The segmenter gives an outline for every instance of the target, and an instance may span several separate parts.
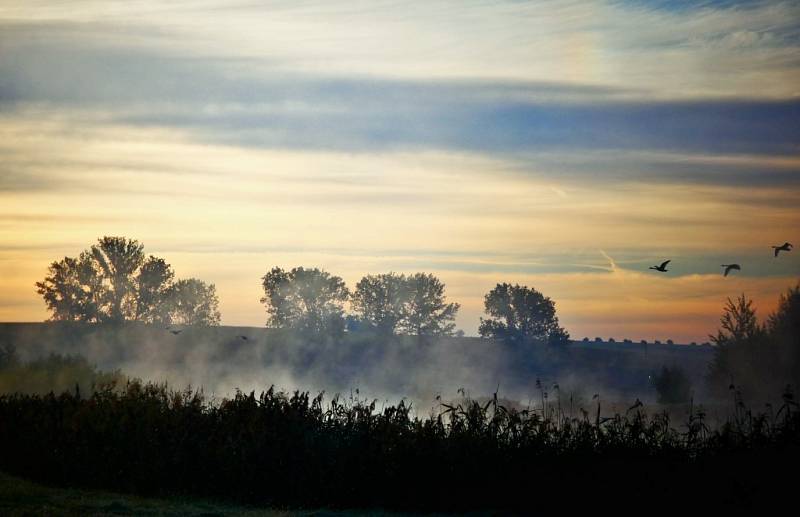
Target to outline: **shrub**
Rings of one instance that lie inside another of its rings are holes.
[[[658,374],[653,375],[653,381],[658,397],[658,402],[664,404],[684,403],[689,401],[691,397],[691,383],[684,370],[676,366],[671,368],[664,366]]]
[[[51,392],[60,393],[67,391],[76,391],[88,395],[94,391],[116,386],[124,383],[124,376],[117,370],[110,372],[99,371],[84,358],[79,356],[71,356],[52,355],[48,357],[39,359],[23,364],[14,358],[4,367],[0,366],[0,393],[22,393],[43,395]]]

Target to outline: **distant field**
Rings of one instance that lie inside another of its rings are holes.
[[[423,410],[437,395],[454,396],[460,387],[475,396],[490,395],[499,388],[501,395],[523,401],[538,395],[537,380],[547,388],[559,383],[563,395],[590,399],[593,393],[601,393],[605,399],[626,403],[655,396],[649,376],[663,366],[681,366],[692,380],[697,396],[702,397],[705,373],[714,349],[710,347],[679,345],[574,341],[570,346],[556,350],[540,346],[516,347],[474,337],[430,339],[402,336],[387,339],[350,333],[339,340],[307,340],[266,328],[238,327],[184,328],[176,335],[163,327],[134,324],[119,327],[57,323],[0,323],[0,344],[14,344],[22,361],[54,354],[80,354],[103,370],[121,369],[127,375],[181,387],[188,385],[204,389],[207,394],[229,396],[236,388],[259,391],[273,384],[281,388],[345,393],[355,389],[379,399],[413,398]]]

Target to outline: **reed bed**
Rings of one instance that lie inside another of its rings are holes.
[[[622,493],[630,501],[670,503],[672,495],[713,497],[719,505],[754,505],[774,491],[788,488],[790,481],[779,475],[781,464],[796,464],[800,442],[800,413],[790,389],[784,394],[781,406],[758,415],[748,410],[734,390],[730,418],[721,426],[709,429],[703,412],[691,406],[684,422],[672,421],[666,412],[648,415],[637,400],[626,412],[605,416],[599,395],[574,417],[568,404],[544,393],[536,407],[509,408],[495,395],[486,402],[463,398],[453,404],[442,400],[429,415],[419,418],[405,401],[386,407],[352,396],[346,400],[301,392],[285,393],[272,388],[260,394],[239,392],[230,399],[209,402],[201,393],[134,381],[120,387],[107,386],[90,394],[76,392],[42,395],[13,394],[0,396],[0,470],[58,486],[102,488],[146,495],[195,495],[284,508],[385,508],[407,510],[464,510],[491,509],[516,511],[597,505],[600,498]]]

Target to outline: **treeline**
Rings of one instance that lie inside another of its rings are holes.
[[[393,335],[431,336],[436,337],[458,334],[454,324],[460,305],[447,300],[444,283],[430,273],[409,274],[387,273],[364,276],[351,291],[342,278],[320,269],[297,267],[287,270],[275,266],[261,278],[268,327],[287,330],[309,342],[340,338],[345,332],[385,339]],[[141,243],[121,237],[104,237],[76,258],[67,257],[50,265],[48,276],[36,285],[52,314],[52,319],[95,323],[134,321],[171,325],[217,325],[220,321],[215,286],[196,279],[175,280],[172,268],[164,259],[145,255]],[[747,393],[769,394],[781,391],[788,384],[800,386],[800,285],[782,295],[777,311],[760,324],[751,303],[743,296],[725,306],[718,334],[710,337],[715,344],[715,356],[708,378],[710,388],[719,396],[725,396],[725,390],[744,386]],[[559,324],[554,301],[531,287],[500,283],[483,298],[486,316],[480,319],[479,335],[515,345],[541,344],[562,345],[569,342],[569,335]],[[671,371],[654,372],[653,379],[664,400],[680,401],[693,392],[676,364]]]
[[[595,406],[575,416],[566,400],[542,398],[541,406],[521,409],[505,405],[496,395],[484,403],[466,399],[441,405],[426,418],[415,417],[406,402],[378,409],[374,401],[312,398],[306,393],[284,394],[271,389],[260,396],[241,394],[217,404],[206,402],[199,393],[170,391],[161,386],[130,383],[123,391],[103,390],[87,398],[70,393],[42,396],[0,395],[0,469],[51,484],[102,488],[144,494],[214,497],[287,507],[389,508],[411,510],[509,510],[526,513],[546,509],[560,509],[579,492],[581,501],[568,503],[594,509],[599,501],[614,493],[629,505],[709,500],[718,506],[766,505],[793,483],[784,470],[797,462],[800,433],[800,415],[790,393],[773,414],[755,414],[740,406],[719,429],[708,429],[703,412],[691,410],[684,422],[672,423],[667,412],[650,416],[636,403],[624,414],[605,415],[598,399]]]
[[[287,271],[280,268],[271,269],[261,280],[265,295],[261,300],[266,306],[269,317],[267,325],[276,328],[290,329],[312,335],[337,336],[346,330],[350,332],[365,332],[386,336],[398,334],[424,336],[449,336],[455,333],[454,320],[460,307],[459,303],[448,303],[445,294],[445,285],[433,274],[419,273],[410,275],[391,273],[364,276],[356,285],[353,291],[349,290],[342,279],[323,270],[298,267]],[[499,284],[485,298],[486,318],[482,318],[479,331],[482,336],[513,342],[539,341],[554,344],[565,344],[570,336],[558,323],[554,302],[534,289],[519,285]],[[349,301],[351,312],[347,314],[344,307]]]
[[[351,291],[341,278],[318,268],[296,267],[290,270],[274,267],[260,280],[265,294],[261,299],[267,310],[267,327],[292,330],[307,337],[338,337],[344,332],[366,332],[378,335],[449,336],[463,334],[454,327],[460,304],[447,301],[444,283],[432,274],[418,273],[407,275],[394,272],[364,276]],[[138,321],[146,323],[172,325],[219,325],[220,317],[215,286],[196,279],[175,280],[172,268],[164,259],[145,255],[141,243],[121,237],[104,237],[77,257],[68,257],[52,263],[44,280],[36,283],[37,291],[43,298],[51,314],[51,320],[97,323]],[[531,287],[501,283],[485,296],[486,318],[481,318],[479,332],[482,337],[501,339],[516,343],[537,341],[553,344],[566,344],[569,334],[559,325],[554,302]]]

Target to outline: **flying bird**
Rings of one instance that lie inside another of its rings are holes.
[[[667,272],[666,266],[672,261],[670,260],[666,260],[658,266],[652,266],[648,268],[651,269],[661,272]]]
[[[181,333],[182,331],[182,329],[175,330],[173,329],[174,330],[169,330],[173,335],[177,335]]]
[[[774,257],[778,257],[780,251],[787,251],[787,252],[792,250],[793,246],[791,243],[787,242],[786,241],[783,245],[779,246],[771,246],[774,250]]]
[[[249,340],[248,339],[248,337],[243,335],[238,335],[237,338],[239,338],[245,341]]]
[[[739,264],[724,264],[720,266],[725,268],[723,275],[725,277],[727,277],[731,270],[741,270],[741,268]]]

